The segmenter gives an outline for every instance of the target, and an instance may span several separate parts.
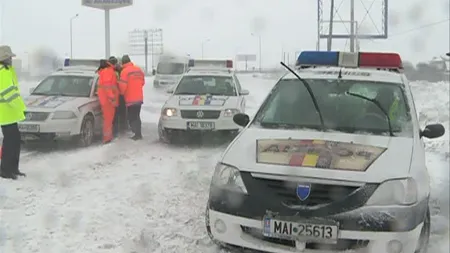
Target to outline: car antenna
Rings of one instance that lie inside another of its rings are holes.
[[[389,129],[389,133],[391,137],[395,136],[393,133],[392,125],[391,124],[391,120],[388,113],[386,111],[376,99],[371,99],[362,95],[346,91],[345,94],[348,95],[356,97],[369,101],[373,103],[382,111],[385,116],[387,120]]]
[[[297,79],[301,81],[307,90],[312,100],[315,107],[316,111],[319,115],[321,126],[323,131],[327,130],[326,129],[324,122],[324,120],[316,99],[308,82],[302,78],[293,70],[283,62],[281,60],[280,64],[295,76],[296,76]]]

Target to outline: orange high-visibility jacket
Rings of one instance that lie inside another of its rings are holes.
[[[110,65],[106,68],[102,69],[98,71],[99,76],[97,93],[100,101],[100,105],[105,105],[118,106],[118,101],[119,93],[117,80],[117,76],[115,71],[114,66]]]
[[[145,75],[143,71],[137,66],[130,62],[123,65],[123,67],[120,75],[119,86],[121,94],[124,96],[125,102],[127,106],[134,104],[143,104],[143,87],[145,83]]]

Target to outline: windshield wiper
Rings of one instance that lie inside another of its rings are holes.
[[[302,78],[294,71],[288,66],[283,62],[280,62],[280,64],[293,74],[295,75],[297,79],[301,81],[307,90],[312,100],[317,113],[319,114],[320,121],[322,130],[325,131],[326,129],[323,117],[318,105],[317,100],[314,95],[310,86],[308,82]]]
[[[372,99],[359,94],[353,93],[347,91],[345,94],[348,95],[360,98],[371,102],[377,106],[382,112],[385,116],[387,120],[389,131],[390,137],[395,136],[393,133],[392,125],[391,124],[391,120],[388,113],[386,111],[376,99]]]

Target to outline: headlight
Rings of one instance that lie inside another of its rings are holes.
[[[74,112],[70,111],[57,111],[53,113],[53,115],[52,119],[58,120],[61,119],[72,119],[77,118],[76,114]]]
[[[247,190],[244,184],[239,171],[237,168],[225,164],[217,163],[214,174],[212,179],[212,183],[211,183],[213,187],[222,188],[233,191],[240,192],[247,194]]]
[[[174,108],[164,108],[162,111],[162,115],[165,116],[170,117],[177,116],[177,110]]]
[[[366,205],[371,206],[396,205],[412,205],[418,201],[418,191],[417,184],[415,180],[411,178],[406,178],[408,179],[391,180],[383,182],[369,199]]]
[[[240,112],[239,110],[235,109],[225,109],[224,112],[224,116],[227,117],[231,117]]]

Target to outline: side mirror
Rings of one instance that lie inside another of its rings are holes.
[[[250,121],[250,119],[248,115],[243,113],[238,113],[233,116],[233,121],[238,125],[242,127],[246,127]]]
[[[174,89],[170,88],[166,90],[167,95],[168,94],[172,94],[174,91]]]
[[[431,125],[427,125],[420,133],[420,137],[424,137],[430,139],[437,138],[443,136],[445,133],[445,129],[443,125],[441,124],[429,124]]]
[[[33,87],[29,89],[29,92],[30,94],[33,93],[34,89],[35,91],[35,87]]]
[[[241,90],[240,94],[245,96],[250,94],[249,90]]]

